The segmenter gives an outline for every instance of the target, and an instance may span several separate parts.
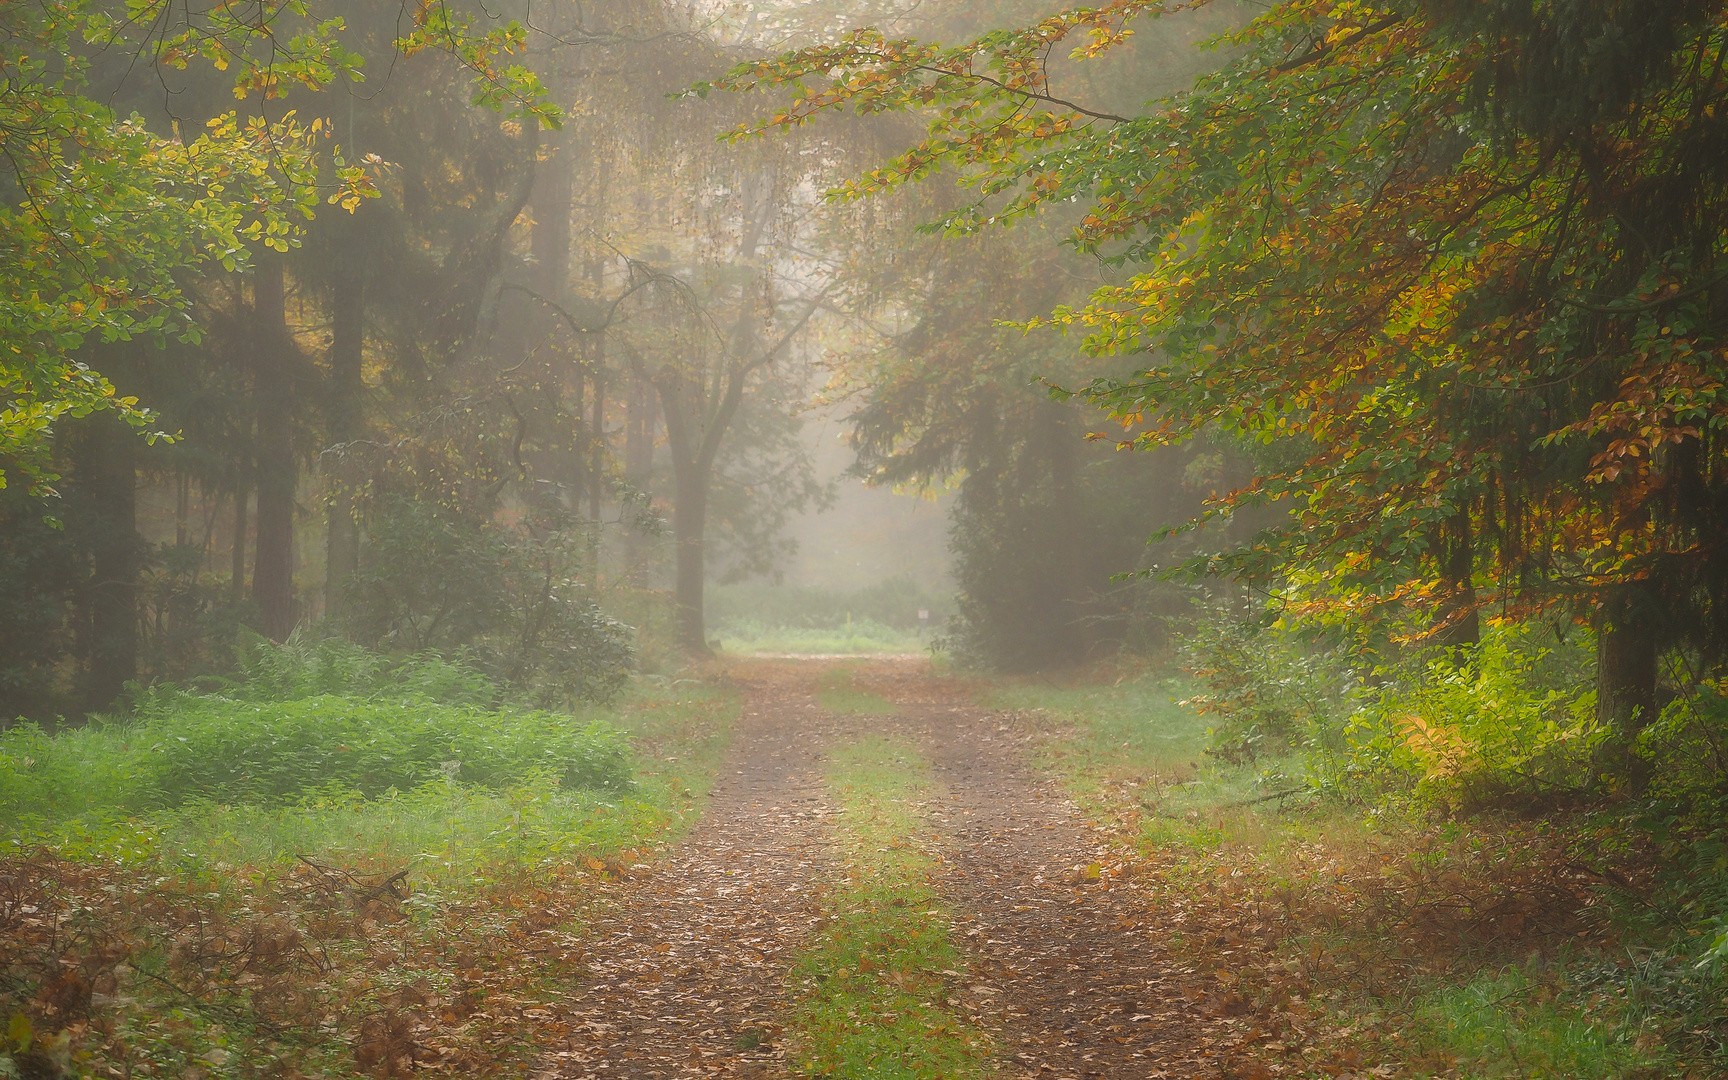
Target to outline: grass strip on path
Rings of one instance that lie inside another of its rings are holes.
[[[898,705],[881,695],[859,688],[855,681],[856,669],[849,664],[833,668],[822,674],[817,683],[817,699],[822,708],[832,713],[844,715],[893,715],[898,713]]]
[[[827,783],[841,807],[840,839],[847,855],[847,881],[833,894],[829,920],[812,947],[795,962],[788,977],[796,994],[791,1017],[797,1071],[808,1075],[865,1080],[962,1080],[989,1075],[989,1037],[945,1005],[950,979],[958,978],[966,963],[948,936],[949,918],[928,881],[935,860],[922,849],[929,832],[913,805],[931,796],[928,764],[911,744],[899,739],[870,737],[836,750]]]

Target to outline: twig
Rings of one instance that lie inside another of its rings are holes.
[[[1220,809],[1238,808],[1250,806],[1270,801],[1283,799],[1296,794],[1311,790],[1307,786],[1303,785],[1247,800],[1223,804]]]

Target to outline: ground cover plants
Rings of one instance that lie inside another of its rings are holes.
[[[829,899],[830,912],[814,943],[793,962],[787,977],[794,996],[790,1016],[798,1071],[811,1075],[857,1078],[957,1080],[988,1075],[989,1039],[947,1001],[967,964],[949,937],[950,916],[927,880],[936,863],[922,845],[929,838],[915,805],[932,797],[934,785],[918,748],[905,740],[876,737],[835,749],[827,785],[841,808],[839,829],[846,860],[846,878]]]
[[[737,655],[788,653],[830,655],[904,653],[922,653],[953,611],[953,600],[945,591],[928,588],[905,578],[894,578],[870,588],[848,591],[806,587],[751,584],[717,586],[711,590],[708,609],[710,635],[726,653]],[[928,620],[917,618],[920,611],[928,612]]]
[[[134,714],[51,734],[26,724],[0,734],[0,1008],[9,1020],[0,1048],[7,1075],[332,1076],[457,1070],[487,1075],[518,1069],[560,1032],[543,1023],[584,963],[581,927],[596,878],[616,876],[678,835],[692,819],[737,711],[735,694],[694,680],[639,679],[612,704],[564,714],[512,707],[463,665],[428,656],[390,662],[344,645],[292,643],[254,658],[247,677],[198,693],[166,690],[140,695]]]
[[[987,702],[1017,710],[1042,732],[1037,754],[1091,813],[1158,867],[1173,928],[1204,943],[1258,942],[1259,958],[1218,961],[1242,993],[1244,1016],[1297,999],[1310,1011],[1310,1036],[1349,1056],[1345,1072],[1377,1065],[1411,1076],[1674,1077],[1717,1075],[1728,1047],[1728,1015],[1720,959],[1711,951],[1722,871],[1683,846],[1711,852],[1712,827],[1675,792],[1642,801],[1590,795],[1590,741],[1576,704],[1583,692],[1555,675],[1576,667],[1564,647],[1532,629],[1488,635],[1474,664],[1420,660],[1351,696],[1323,692],[1338,685],[1336,661],[1319,645],[1264,635],[1256,648],[1216,633],[1197,677],[1129,667],[1058,686],[1047,680],[1012,680],[984,692]],[[1320,1060],[1291,1057],[1291,1038],[1281,1038],[1259,1067],[1315,1075]],[[1654,729],[1644,744],[1653,756],[1663,735]]]

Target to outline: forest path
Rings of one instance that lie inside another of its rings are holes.
[[[954,914],[953,937],[970,962],[955,1000],[995,1040],[1000,1076],[1046,1079],[1217,1075],[1201,1055],[1201,1006],[1178,989],[1195,978],[1153,923],[1131,877],[1113,871],[1115,853],[1051,780],[1031,768],[1026,747],[1032,736],[1013,716],[979,709],[953,681],[934,677],[922,659],[844,661],[854,687],[894,701],[894,715],[834,715],[817,704],[818,683],[841,662],[784,660],[737,663],[729,671],[746,695],[735,737],[698,826],[664,859],[605,887],[601,912],[589,926],[589,973],[566,994],[566,1048],[543,1061],[538,1077],[790,1077],[782,1025],[789,1000],[785,968],[822,918],[821,896],[840,868],[824,775],[829,749],[868,734],[896,734],[920,745],[943,792],[925,811],[939,863],[933,884]]]

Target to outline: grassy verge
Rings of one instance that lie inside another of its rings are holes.
[[[52,736],[17,728],[0,742],[0,792],[10,809],[0,819],[0,929],[0,1075],[159,1075],[217,1077],[401,1075],[424,1068],[487,1073],[522,1069],[557,1031],[540,1022],[583,964],[582,922],[595,876],[616,874],[685,830],[724,750],[739,703],[733,690],[652,678],[632,685],[615,704],[570,715],[496,709],[400,686],[319,686],[305,692],[230,686],[223,697],[160,702],[131,720]]]
[[[829,777],[830,788],[842,807],[841,834],[848,860],[847,879],[833,897],[830,918],[815,945],[794,964],[788,977],[798,996],[791,1017],[798,1071],[807,1075],[882,1080],[963,1080],[988,1073],[988,1038],[947,1007],[948,982],[965,964],[946,933],[949,921],[927,879],[934,863],[920,847],[927,831],[912,805],[930,792],[927,766],[913,746],[898,740],[868,739],[838,750]]]
[[[1447,820],[1394,805],[1373,808],[1321,800],[1300,789],[1301,761],[1295,755],[1232,763],[1205,754],[1207,721],[1179,704],[1189,689],[1183,680],[1150,675],[1068,685],[1008,680],[980,691],[981,704],[1020,711],[1042,731],[1037,760],[1061,778],[1084,809],[1157,866],[1154,913],[1165,939],[1191,951],[1195,967],[1218,971],[1221,989],[1240,1002],[1224,1024],[1242,1029],[1243,1075],[1330,1076],[1340,1071],[1404,1077],[1544,1077],[1598,1080],[1698,1076],[1699,1050],[1682,1059],[1676,1046],[1728,1045],[1728,1036],[1691,1028],[1710,1005],[1718,974],[1697,966],[1694,950],[1641,946],[1616,927],[1599,877],[1590,876],[1590,835],[1585,819],[1531,819],[1485,813]],[[1253,1043],[1254,1030],[1282,1032],[1277,1044]]]

